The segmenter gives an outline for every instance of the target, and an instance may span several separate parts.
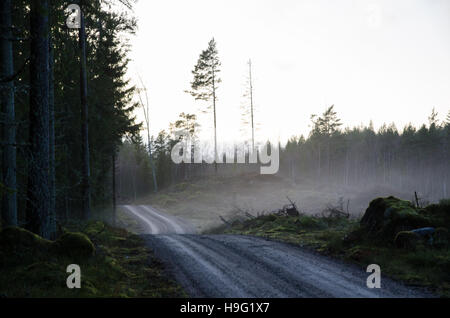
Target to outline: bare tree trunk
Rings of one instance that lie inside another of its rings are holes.
[[[153,159],[152,152],[151,144],[150,127],[149,101],[148,96],[147,89],[144,84],[141,78],[140,80],[142,85],[145,92],[146,101],[146,105],[144,105],[143,101],[139,93],[139,96],[142,108],[143,108],[147,131],[147,136],[148,150],[150,163],[152,171],[153,182],[154,188],[154,192],[157,193],[158,191],[158,186],[157,181],[156,170]]]
[[[252,67],[251,60],[249,60],[249,75],[250,93],[250,98],[251,114],[251,118],[252,136],[252,151],[255,151],[254,124],[254,116],[253,99],[253,95],[252,76]]]
[[[214,67],[212,71],[213,77],[213,103],[214,123],[214,154],[215,158],[214,162],[215,168],[215,174],[217,175],[218,168],[217,163],[218,158],[217,145],[217,134],[216,115],[216,96],[215,89],[216,91],[215,84],[215,78]]]
[[[82,7],[83,1],[80,1],[81,15],[81,25],[79,31],[80,64],[80,85],[81,107],[81,119],[82,125],[81,129],[82,159],[82,210],[84,219],[89,219],[91,214],[90,207],[90,158],[89,149],[88,116],[87,86],[87,74],[86,51],[86,43],[85,20]]]
[[[319,180],[317,181],[321,182],[321,146],[319,141],[318,148],[318,178]]]
[[[29,129],[30,147],[30,158],[28,166],[28,194],[27,217],[27,225],[29,229],[45,238],[50,238],[49,223],[49,209],[50,197],[48,183],[49,157],[49,109],[48,105],[49,101],[49,45],[48,38],[49,34],[48,17],[49,6],[47,0],[33,0],[31,3],[31,53],[30,76],[30,113],[29,117],[30,125]]]
[[[5,116],[5,121],[3,124],[3,139],[5,143],[2,153],[2,171],[4,184],[10,191],[4,195],[2,202],[2,213],[1,217],[5,225],[15,226],[18,224],[17,215],[17,201],[16,162],[16,145],[14,90],[14,80],[6,82],[0,83],[0,97],[1,111]],[[13,66],[12,33],[12,7],[11,0],[2,0],[0,4],[0,37],[0,78],[4,79],[12,76],[14,71]]]

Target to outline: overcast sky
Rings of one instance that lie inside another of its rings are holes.
[[[148,88],[151,107],[151,133],[155,135],[175,120],[180,112],[197,112],[200,107],[184,90],[188,89],[192,76],[191,72],[202,50],[206,49],[209,39],[215,37],[222,65],[222,83],[218,91],[217,119],[219,142],[240,139],[240,109],[247,71],[247,60],[251,57],[253,65],[255,106],[259,109],[254,119],[261,124],[256,138],[260,140],[271,139],[284,141],[292,135],[308,134],[311,114],[322,113],[327,106],[333,105],[346,126],[367,125],[372,119],[376,129],[384,122],[394,122],[399,129],[409,122],[418,125],[425,122],[434,106],[442,120],[450,109],[450,0],[392,0],[388,1],[358,0],[140,0],[135,9],[139,29],[137,35],[131,39],[132,49],[129,76],[135,78],[140,75]],[[209,134],[213,119],[211,114],[200,117],[204,137]]]

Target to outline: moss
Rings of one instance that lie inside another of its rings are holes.
[[[111,227],[101,222],[92,222],[86,223],[74,222],[67,227],[72,231],[81,231],[85,233],[67,233],[55,242],[44,240],[38,236],[23,229],[15,229],[0,232],[0,240],[8,249],[0,248],[0,264],[1,268],[0,283],[0,294],[9,297],[180,297],[187,296],[178,284],[165,275],[163,265],[154,258],[151,250],[147,248],[144,241],[138,236],[121,229]],[[68,276],[66,272],[67,264],[79,263],[82,273],[81,289],[68,289],[65,284]],[[96,252],[92,257],[84,258],[79,262],[63,248],[92,253],[93,249],[92,240],[96,245]],[[9,243],[14,242],[18,236],[17,242],[25,242],[12,247]]]
[[[51,246],[52,242],[41,237],[29,231],[22,228],[16,227],[7,227],[0,232],[0,246],[4,249],[30,248],[48,248]]]
[[[326,224],[319,218],[318,218],[311,216],[300,216],[296,222],[300,227],[300,228],[309,229],[321,229],[326,228]]]
[[[47,258],[48,251],[52,248],[52,242],[24,229],[16,227],[7,227],[0,232],[0,267],[21,265],[20,264]]]
[[[69,232],[62,235],[55,243],[56,250],[59,255],[79,259],[84,259],[93,256],[95,252],[95,248],[91,240],[85,234],[81,233],[75,233]]]
[[[403,200],[391,196],[386,198],[378,198],[372,201],[371,202],[360,223],[366,230],[369,235],[383,241],[389,241],[395,238],[396,234],[401,231],[406,231],[418,228],[430,226],[432,223],[428,217],[422,213],[419,213],[411,202]]]

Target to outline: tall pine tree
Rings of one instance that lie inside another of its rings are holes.
[[[217,119],[216,112],[217,92],[218,84],[222,82],[219,76],[221,63],[219,59],[215,41],[214,38],[208,43],[208,48],[201,53],[192,73],[195,77],[191,83],[191,91],[188,92],[197,100],[202,100],[208,102],[212,102],[213,105],[208,105],[208,110],[212,106],[214,121],[214,147],[215,169],[217,174],[217,163],[218,159],[217,144]]]

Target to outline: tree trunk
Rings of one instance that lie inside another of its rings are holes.
[[[112,156],[112,189],[113,217],[113,224],[115,227],[116,223],[116,154],[115,149]]]
[[[251,60],[249,60],[249,71],[250,97],[251,114],[251,118],[252,136],[252,151],[255,151],[254,132],[254,118],[253,99],[253,95],[252,76],[252,67]]]
[[[217,139],[216,112],[216,102],[215,83],[215,78],[214,67],[213,69],[213,94],[213,103],[214,123],[214,158],[215,158],[214,162],[215,170],[215,174],[217,175],[218,168],[217,163],[218,159],[217,144]]]
[[[54,52],[52,40],[52,34],[50,28],[49,35],[49,186],[50,202],[49,213],[50,217],[49,224],[50,237],[54,240],[56,233],[56,195],[55,172],[55,122],[54,99]],[[49,18],[49,25],[51,25],[51,21],[50,23],[51,15]]]
[[[49,210],[50,198],[48,182],[49,160],[49,52],[48,0],[33,0],[31,3],[31,44],[30,83],[30,109],[29,122],[30,156],[28,164],[28,182],[27,227],[32,231],[40,235],[45,238],[50,238],[49,223]]]
[[[149,123],[147,123],[148,137],[148,147],[150,163],[151,166],[153,179],[154,191],[156,194],[158,191],[157,178],[156,174],[156,170],[153,159],[151,145],[151,141],[149,127]]]
[[[87,89],[87,74],[86,51],[86,41],[85,22],[82,5],[84,1],[80,1],[81,15],[81,25],[79,31],[80,64],[80,85],[81,107],[81,121],[82,125],[81,129],[82,159],[82,183],[81,187],[82,197],[82,211],[84,219],[89,219],[91,214],[90,207],[90,163],[89,144],[88,121],[88,112]]]
[[[0,96],[1,111],[5,116],[5,121],[3,124],[3,139],[5,143],[2,153],[2,171],[4,184],[10,191],[3,196],[2,205],[2,213],[1,217],[5,225],[15,226],[18,224],[17,217],[17,196],[16,167],[16,145],[14,90],[14,80],[7,82],[1,83]],[[2,37],[0,40],[0,78],[12,77],[14,71],[13,66],[12,33],[12,9],[11,0],[2,0],[0,6],[0,34]]]

